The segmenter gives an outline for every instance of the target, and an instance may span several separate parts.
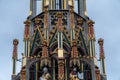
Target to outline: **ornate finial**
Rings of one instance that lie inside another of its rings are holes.
[[[104,41],[101,37],[98,41],[98,43],[100,47],[100,58],[104,58],[104,50],[103,45]]]
[[[38,24],[39,23],[41,19],[38,17],[35,18],[35,23]]]
[[[16,45],[16,47],[19,43],[18,39],[14,39],[13,41],[13,45]]]
[[[104,41],[101,37],[99,40],[98,38],[98,41],[99,45],[103,45]]]
[[[44,8],[44,12],[46,12],[47,14],[48,10],[48,6],[45,6]]]
[[[94,26],[92,25],[96,23],[92,20],[88,20],[87,24],[88,22],[88,26]]]
[[[24,22],[25,26],[24,35],[24,39],[29,39],[29,32],[30,20],[28,19]]]
[[[78,25],[81,25],[83,23],[83,19],[80,17],[76,19],[78,20],[77,21]]]
[[[74,9],[71,5],[70,7],[70,13],[73,13],[74,11]]]
[[[88,31],[89,39],[94,39],[95,40],[94,28],[93,25],[95,22],[91,20],[88,20],[87,24],[88,22]]]
[[[30,24],[30,20],[28,19],[23,23],[27,26],[31,25]]]
[[[13,50],[13,59],[17,59],[17,46],[19,42],[18,39],[14,39],[13,42],[14,47]]]

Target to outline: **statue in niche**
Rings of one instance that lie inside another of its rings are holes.
[[[43,73],[39,80],[51,80],[51,76],[48,71],[48,68],[46,67],[43,68]]]
[[[74,67],[71,71],[70,76],[70,80],[80,80],[78,77],[78,72],[76,67]]]

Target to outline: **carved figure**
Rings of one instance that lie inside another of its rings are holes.
[[[80,80],[78,77],[78,75],[77,68],[73,68],[73,69],[70,74],[70,80]]]
[[[43,73],[39,80],[51,80],[51,76],[48,71],[47,67],[44,67],[43,69]]]

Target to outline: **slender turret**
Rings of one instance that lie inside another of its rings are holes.
[[[13,53],[12,57],[13,61],[13,67],[12,76],[12,80],[14,80],[14,78],[16,75],[16,66],[17,54],[17,47],[18,43],[19,43],[17,39],[14,39],[13,42]]]
[[[24,52],[25,56],[29,56],[30,52],[29,53],[30,49],[30,42],[29,38],[30,40],[29,29],[30,25],[30,21],[28,19],[24,22],[25,26],[24,37],[25,49],[25,51]]]
[[[101,80],[106,80],[106,76],[105,63],[105,57],[103,45],[104,41],[101,37],[98,41],[100,48],[100,61],[101,73],[103,79]]]
[[[88,31],[89,45],[89,51],[90,55],[89,53],[90,57],[93,57],[94,59],[94,64],[97,65],[97,62],[95,48],[95,39],[94,28],[94,24],[93,26],[94,22],[95,21],[89,20],[88,23]]]

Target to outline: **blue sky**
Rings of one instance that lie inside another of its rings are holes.
[[[104,38],[105,44],[104,44],[106,59],[106,68],[107,76],[108,80],[120,80],[120,51],[119,47],[120,37],[120,15],[120,0],[87,0],[87,6],[88,16],[95,21],[95,30],[96,40],[101,37]],[[19,58],[23,50],[23,39],[24,25],[23,23],[28,15],[29,5],[29,0],[0,0],[0,39],[0,80],[9,80],[11,79],[12,67],[12,59],[11,59],[13,48],[12,42],[14,38],[18,38],[19,40],[19,46],[18,44],[19,50],[18,48]],[[99,53],[99,51],[98,44],[96,44],[97,52],[98,55]],[[18,66],[17,71],[18,72],[19,72],[20,66]],[[19,61],[18,64],[19,65],[20,65]]]

